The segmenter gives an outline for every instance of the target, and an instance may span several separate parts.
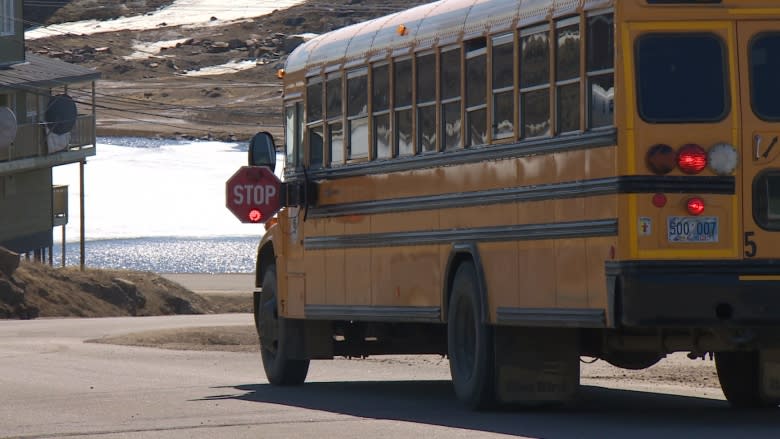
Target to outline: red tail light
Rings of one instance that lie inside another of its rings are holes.
[[[680,148],[678,152],[677,159],[678,165],[682,172],[689,174],[699,174],[707,165],[707,153],[701,146],[694,144],[687,144]]]
[[[705,205],[704,201],[700,198],[692,198],[687,201],[687,208],[688,212],[692,215],[697,216],[703,213],[705,209]]]

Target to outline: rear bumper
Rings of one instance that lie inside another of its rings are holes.
[[[752,261],[637,261],[607,262],[606,267],[612,311],[617,326],[642,328],[677,327],[702,328],[724,327],[728,328],[769,327],[780,327],[780,260]]]

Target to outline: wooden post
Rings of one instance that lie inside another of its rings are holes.
[[[66,226],[62,225],[62,240],[61,247],[62,245],[61,256],[61,263],[62,267],[65,267],[66,263]]]
[[[86,163],[86,159],[79,162],[80,166],[80,235],[80,269],[83,271],[85,267],[85,196],[84,191],[85,187],[84,180],[84,167]]]

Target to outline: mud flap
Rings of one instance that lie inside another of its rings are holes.
[[[578,390],[580,377],[579,362],[578,331],[573,329],[495,327],[495,338],[496,396],[500,403],[511,404],[533,405],[551,403],[562,403],[573,400]]]
[[[763,400],[770,401],[780,401],[780,350],[776,349],[770,350],[768,349],[760,351],[760,362],[759,366],[760,380],[760,391]]]

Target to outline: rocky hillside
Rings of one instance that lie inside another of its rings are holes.
[[[89,35],[64,34],[27,42],[27,50],[99,70],[103,79],[98,85],[98,130],[101,135],[138,135],[189,136],[240,139],[246,139],[262,128],[281,136],[281,87],[276,75],[290,51],[302,40],[294,35],[306,33],[321,33],[404,9],[426,1],[402,0],[390,3],[380,0],[309,0],[300,5],[242,22],[222,22],[217,12],[209,25],[201,27],[171,26],[161,23],[149,30],[108,32]],[[117,15],[118,11],[129,14],[141,14],[168,4],[170,0],[123,1],[111,0],[74,0],[50,17],[47,21],[55,23]],[[212,76],[194,76],[190,73],[208,66],[253,62],[253,68]],[[174,40],[179,42],[163,49],[138,49],[142,44]]]

